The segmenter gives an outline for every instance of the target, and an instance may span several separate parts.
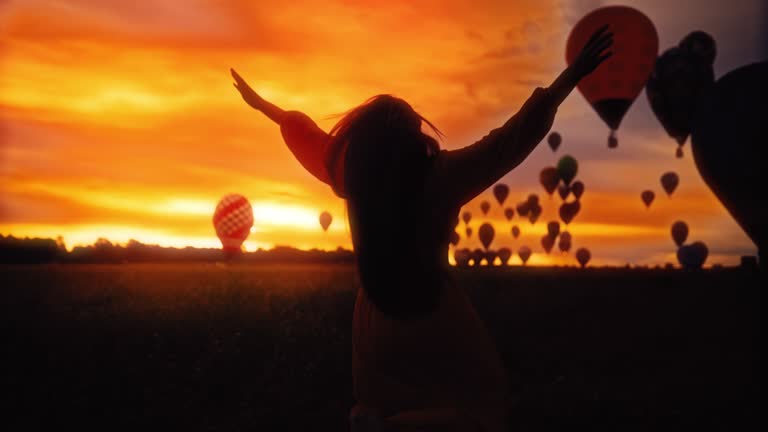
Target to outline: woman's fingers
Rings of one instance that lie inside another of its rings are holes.
[[[594,32],[591,36],[590,38],[585,45],[588,46],[595,40],[599,38],[601,34],[605,32],[608,29],[609,25],[605,24]]]

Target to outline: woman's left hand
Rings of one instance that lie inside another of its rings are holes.
[[[576,76],[577,80],[580,80],[595,70],[600,64],[611,56],[613,52],[605,51],[613,45],[613,33],[608,32],[608,25],[606,24],[593,33],[588,41],[572,63],[570,68]]]

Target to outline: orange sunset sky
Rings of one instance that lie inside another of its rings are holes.
[[[488,1],[308,0],[291,1],[201,0],[124,1],[120,0],[0,0],[0,234],[17,236],[62,237],[69,248],[103,237],[121,243],[133,239],[158,245],[219,247],[210,219],[218,198],[233,191],[247,196],[254,207],[255,227],[245,246],[248,250],[276,245],[331,249],[351,246],[342,202],[329,188],[306,173],[282,142],[278,127],[246,105],[232,85],[229,68],[235,67],[258,93],[284,108],[304,111],[328,131],[337,115],[377,93],[391,93],[404,98],[445,133],[444,149],[469,145],[514,114],[536,86],[547,86],[564,66],[565,38],[579,17],[604,4],[628,4],[647,14],[657,27],[662,51],[693,30],[705,30],[717,39],[716,78],[741,65],[766,58],[766,2],[759,0],[730,1],[625,1],[617,2],[553,0]],[[669,227],[678,218],[690,226],[689,242],[703,240],[710,249],[708,263],[736,264],[741,255],[757,253],[755,247],[700,178],[686,143],[684,159],[674,158],[675,143],[662,129],[641,92],[619,130],[620,148],[610,151],[605,144],[608,129],[576,90],[560,109],[553,128],[564,136],[563,146],[555,154],[543,142],[525,162],[502,180],[512,188],[508,203],[513,205],[532,193],[539,193],[545,211],[536,226],[514,216],[524,235],[513,241],[501,208],[495,205],[486,219],[480,215],[479,201],[493,199],[490,190],[468,205],[475,230],[484,219],[496,223],[495,247],[529,245],[535,251],[531,264],[574,263],[573,256],[543,255],[539,242],[549,220],[555,220],[559,198],[549,199],[538,183],[538,172],[567,153],[580,160],[579,178],[586,184],[581,211],[570,227],[574,248],[589,247],[595,264],[660,264],[677,261]],[[680,174],[681,184],[670,200],[660,188],[659,176],[670,169]],[[335,221],[325,234],[316,219],[323,209],[332,212]],[[658,197],[649,211],[638,198],[643,189],[653,189]],[[480,247],[475,237],[461,240],[460,247]]]

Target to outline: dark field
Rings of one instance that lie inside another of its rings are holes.
[[[55,429],[212,430],[348,430],[347,415],[353,403],[351,381],[351,326],[354,272],[351,266],[288,265],[222,267],[211,264],[1,266],[0,310],[3,322],[2,386],[4,394],[2,431],[42,430],[45,424],[59,425]],[[762,297],[756,274],[731,268],[691,273],[675,270],[550,269],[518,267],[455,271],[460,283],[465,286],[495,338],[508,368],[518,401],[510,410],[514,431],[557,430],[586,426],[587,430],[756,430],[757,405],[758,325]]]

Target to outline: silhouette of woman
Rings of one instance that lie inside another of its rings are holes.
[[[353,320],[353,389],[357,404],[351,411],[352,430],[504,430],[509,399],[506,373],[494,344],[463,290],[452,281],[448,271],[447,253],[450,234],[461,207],[522,162],[550,130],[558,107],[580,80],[611,55],[612,35],[605,26],[594,33],[574,63],[563,71],[549,88],[536,88],[519,112],[474,144],[457,150],[441,150],[436,140],[420,130],[424,122],[440,135],[439,131],[403,100],[390,95],[377,95],[345,114],[327,134],[307,116],[297,111],[285,111],[261,98],[233,69],[234,85],[247,103],[279,124],[284,140],[301,164],[316,177],[331,186],[336,194],[346,200],[359,282]]]

